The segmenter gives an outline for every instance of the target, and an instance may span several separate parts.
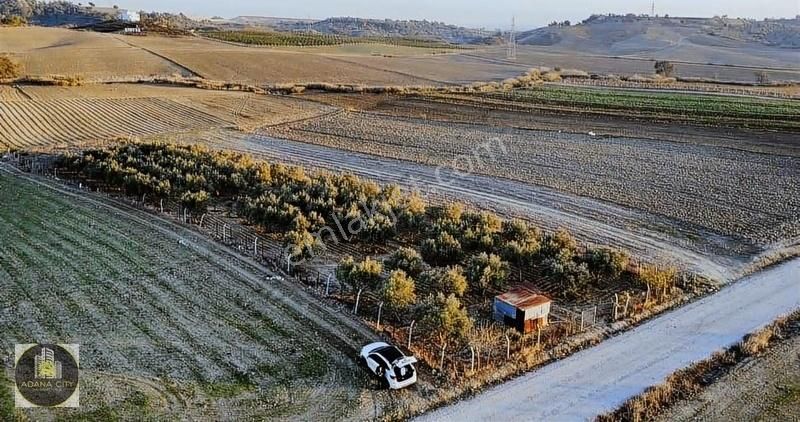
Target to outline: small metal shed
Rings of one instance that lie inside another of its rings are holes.
[[[507,292],[501,295],[495,296],[493,309],[494,319],[507,325],[516,328],[519,332],[528,333],[534,331],[539,327],[547,325],[552,301],[547,297],[537,293],[533,288],[523,285],[519,285],[512,288]]]

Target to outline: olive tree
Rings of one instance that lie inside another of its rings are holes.
[[[508,264],[502,260],[499,256],[492,254],[483,253],[473,256],[467,261],[466,277],[471,287],[477,291],[484,292],[491,287],[499,289],[505,288],[509,272]]]
[[[390,270],[394,270],[398,269],[403,271],[412,277],[417,277],[426,269],[426,265],[420,254],[414,248],[403,247],[393,252],[384,262],[385,267]]]
[[[416,302],[416,288],[414,280],[401,270],[395,270],[389,276],[384,285],[382,292],[382,298],[389,309],[396,311],[401,311],[407,309]]]

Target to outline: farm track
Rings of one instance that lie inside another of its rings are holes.
[[[618,246],[648,257],[666,259],[681,265],[689,266],[715,277],[726,279],[732,276],[728,266],[734,259],[709,256],[692,250],[682,245],[681,241],[647,227],[647,222],[654,217],[639,212],[602,202],[558,192],[545,188],[508,180],[474,174],[465,174],[449,169],[420,164],[292,141],[277,139],[262,135],[249,135],[230,132],[218,132],[196,140],[215,148],[242,152],[273,161],[282,161],[314,168],[349,172],[367,178],[386,183],[395,183],[408,189],[418,189],[435,202],[450,201],[461,201],[508,216],[529,219],[548,229],[567,227],[582,239],[596,244]]]
[[[128,45],[132,48],[141,50],[167,62],[186,72],[190,76],[194,77],[207,78],[200,73],[188,67],[165,55],[159,53],[150,49],[130,43],[122,38],[121,36],[114,35],[113,38],[124,44]]]
[[[5,218],[0,206],[0,224],[8,241],[0,245],[0,297],[4,302],[17,304],[0,312],[0,327],[10,335],[4,338],[3,347],[34,338],[42,342],[54,338],[81,343],[86,368],[157,377],[172,377],[200,382],[216,382],[266,363],[277,365],[309,347],[334,347],[331,377],[313,387],[344,395],[345,403],[359,399],[358,386],[352,384],[360,375],[351,358],[364,343],[375,339],[375,335],[364,325],[327,307],[292,281],[264,278],[273,273],[257,263],[205,238],[188,228],[108,198],[92,195],[20,173],[16,170],[0,164],[0,182],[13,176],[44,192],[33,204],[39,218]],[[324,394],[309,397],[307,406],[322,409],[330,406]],[[43,215],[59,217],[40,221]]]

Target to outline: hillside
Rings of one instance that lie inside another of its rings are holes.
[[[697,18],[667,17],[657,18],[630,16],[615,16],[595,15],[577,25],[553,24],[547,27],[525,32],[519,35],[518,39],[521,44],[548,46],[562,46],[585,50],[623,53],[650,50],[669,47],[676,44],[685,43],[708,47],[740,48],[760,44],[764,46],[792,49],[800,47],[800,20],[770,20],[760,21],[741,19],[719,18]]]
[[[440,22],[431,21],[378,19],[368,19],[349,17],[335,17],[322,20],[297,19],[250,16],[245,17],[241,16],[227,21],[230,23],[249,26],[260,26],[279,31],[309,31],[322,34],[330,34],[350,36],[387,37],[407,37],[437,40],[461,44],[474,44],[491,43],[494,39],[493,34],[477,29],[461,27]]]

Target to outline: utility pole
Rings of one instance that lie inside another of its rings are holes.
[[[651,6],[651,17],[655,17],[655,0],[653,0]]]
[[[516,60],[516,45],[515,22],[515,15],[512,19],[512,25],[511,30],[509,36],[508,48],[507,57],[510,60]]]

